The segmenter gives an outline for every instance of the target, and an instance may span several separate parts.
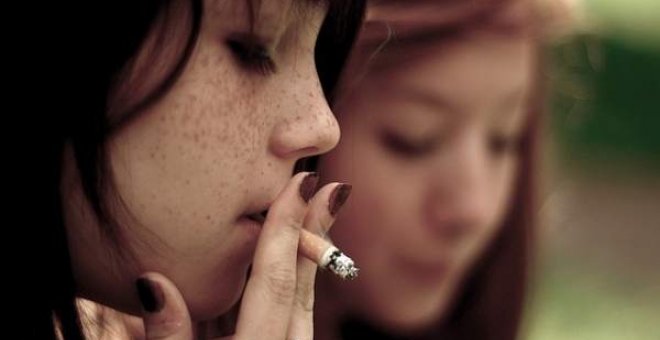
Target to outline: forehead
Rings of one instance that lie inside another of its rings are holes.
[[[420,31],[431,30],[449,26],[465,20],[479,10],[479,6],[475,6],[473,1],[447,1],[427,0],[405,1],[382,0],[380,1],[373,1],[368,8],[366,15],[365,22],[375,24],[386,24],[390,26],[403,37],[409,34],[413,34]]]
[[[515,93],[531,85],[533,65],[533,50],[528,42],[521,40],[506,39],[499,37],[478,36],[473,38],[466,38],[435,46],[422,49],[415,58],[408,63],[409,67],[389,67],[385,68],[382,76],[395,80],[397,86],[424,89],[430,93],[441,94],[449,100],[454,100],[459,103],[461,98],[471,99],[463,104],[476,104],[476,102],[497,102],[499,97],[504,94]]]
[[[534,39],[526,23],[531,14],[526,1],[514,0],[503,1],[419,0],[412,1],[394,0],[374,0],[369,6],[365,23],[354,51],[352,65],[358,67],[367,66],[361,71],[368,73],[388,73],[388,77],[413,73],[414,69],[423,69],[417,78],[424,80],[434,75],[458,72],[469,78],[469,71],[492,66],[509,69],[525,69]],[[501,76],[509,79],[505,72],[500,72]],[[494,54],[492,58],[488,58],[488,54]]]
[[[377,45],[389,38],[396,44],[407,45],[422,40],[430,40],[477,30],[497,31],[520,35],[529,34],[533,26],[530,22],[534,18],[532,8],[529,1],[518,0],[480,1],[447,0],[443,1],[431,0],[416,0],[412,1],[396,0],[374,0],[368,7],[365,20],[365,27],[372,27],[361,33],[360,41],[362,45]]]

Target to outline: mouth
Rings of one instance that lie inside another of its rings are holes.
[[[447,258],[429,261],[398,258],[393,265],[400,268],[405,272],[408,277],[413,278],[421,283],[422,282],[426,282],[432,284],[434,284],[444,279],[448,274],[450,267],[450,262],[446,259]]]

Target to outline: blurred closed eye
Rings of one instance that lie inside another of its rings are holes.
[[[492,156],[497,158],[505,156],[517,156],[520,152],[522,142],[521,138],[516,136],[510,137],[502,135],[493,135],[488,138],[488,151]]]
[[[437,139],[425,139],[415,140],[411,138],[402,136],[392,132],[386,131],[381,134],[381,140],[382,144],[386,149],[394,154],[403,158],[423,158],[433,153],[438,145]]]

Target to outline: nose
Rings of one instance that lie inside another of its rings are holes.
[[[282,118],[274,126],[269,142],[270,151],[278,157],[297,159],[327,152],[337,145],[340,135],[340,131],[337,121],[332,113],[322,92],[318,78],[314,77],[315,82],[299,88],[293,93],[287,93],[291,100],[283,107],[285,111]]]
[[[426,211],[430,223],[445,232],[455,236],[463,234],[471,229],[487,224],[491,217],[493,204],[492,200],[496,199],[488,174],[489,174],[488,154],[483,142],[478,136],[465,136],[451,144],[442,160],[438,160],[429,180],[433,185],[429,186],[430,192]]]

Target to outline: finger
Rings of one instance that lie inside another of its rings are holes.
[[[243,296],[235,339],[283,339],[286,334],[292,308],[296,285],[297,252],[300,232],[307,210],[307,203],[315,190],[318,176],[311,173],[299,173],[292,178],[270,208],[257,244],[250,277]]]
[[[157,273],[148,273],[141,276],[136,282],[137,291],[143,308],[143,318],[145,330],[146,340],[189,340],[193,339],[193,334],[191,320],[184,300],[180,293],[174,284],[162,275]]]
[[[317,268],[317,264],[311,260],[299,255],[298,262],[297,281],[296,292],[288,332],[286,339],[299,339],[301,340],[313,338],[313,321],[314,287]],[[325,185],[310,201],[308,212],[304,222],[304,228],[313,233],[325,236],[328,231],[334,222],[337,213],[339,209],[345,202],[350,194],[351,188],[350,184],[334,183]]]

